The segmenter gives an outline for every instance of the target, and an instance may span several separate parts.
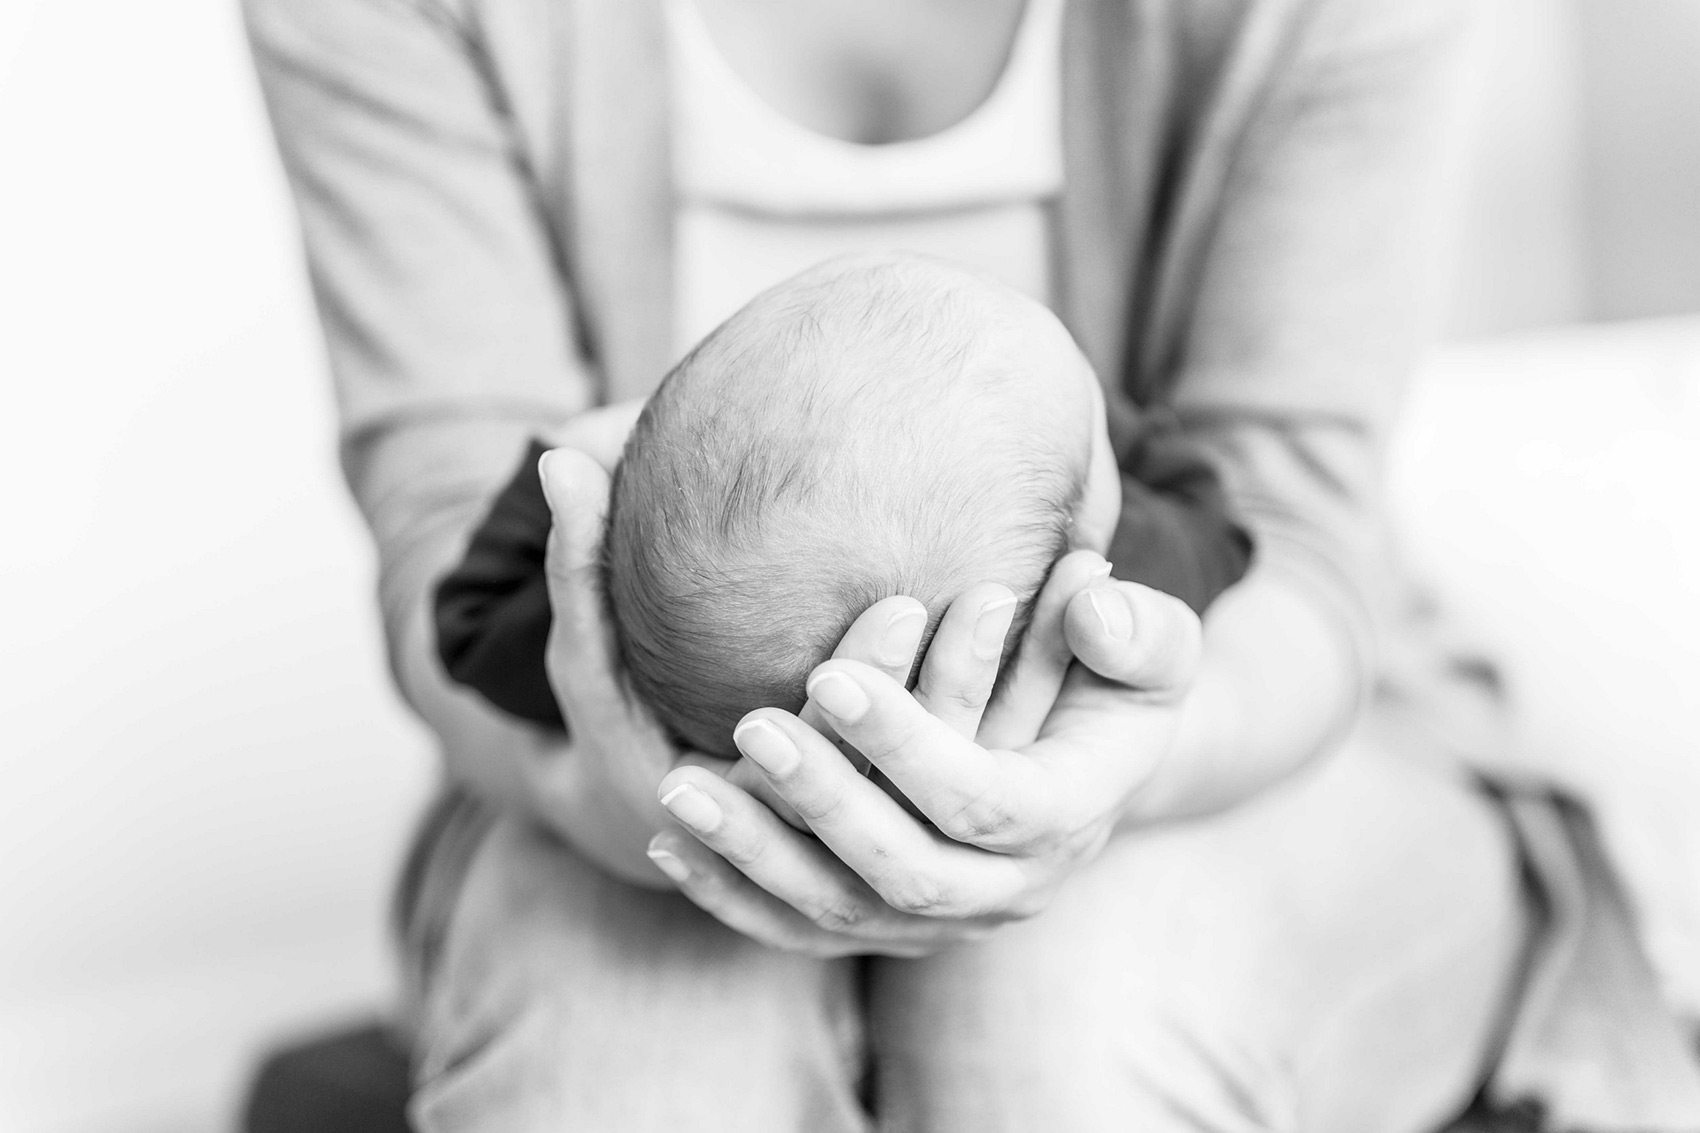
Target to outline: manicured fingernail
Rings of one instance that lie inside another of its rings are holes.
[[[1097,582],[1109,577],[1113,568],[1111,563],[1106,560],[1091,568],[1088,575],[1088,582]]]
[[[660,798],[661,804],[675,819],[694,830],[704,834],[711,833],[718,828],[724,817],[719,805],[702,791],[688,784],[681,784]]]
[[[834,718],[847,723],[852,723],[861,718],[871,706],[868,696],[858,683],[842,673],[828,671],[817,675],[808,682],[807,693],[821,708]]]
[[[685,863],[673,854],[663,849],[652,849],[646,852],[649,858],[661,872],[676,884],[682,884],[690,877],[690,872]]]
[[[734,730],[733,739],[739,750],[769,774],[783,776],[794,770],[800,761],[800,753],[792,741],[778,728],[766,720],[758,719],[744,722]]]
[[[1001,656],[1004,642],[1010,627],[1016,602],[1013,596],[1006,595],[988,602],[981,608],[974,629],[973,648],[976,656],[981,660],[994,660]]]
[[[925,610],[910,607],[892,615],[884,629],[879,648],[880,659],[885,664],[895,666],[909,666],[912,662],[927,620]]]
[[[1126,600],[1123,596],[1108,588],[1100,588],[1087,591],[1087,598],[1107,635],[1113,640],[1125,641],[1131,639],[1133,631],[1133,617]]]

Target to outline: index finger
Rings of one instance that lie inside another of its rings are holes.
[[[831,657],[856,661],[874,668],[900,684],[907,683],[927,621],[927,608],[915,598],[899,595],[877,601],[854,620],[835,648]],[[839,739],[828,718],[811,701],[805,704],[799,715],[804,722],[830,739]],[[853,749],[844,753],[860,769],[865,770],[867,762]]]
[[[807,684],[811,702],[819,706],[843,738],[868,758],[942,832],[955,841],[998,852],[1017,852],[1043,842],[1052,827],[1053,785],[1044,767],[1017,751],[985,748],[931,713],[910,694],[884,674],[852,661],[834,660],[818,666]]]

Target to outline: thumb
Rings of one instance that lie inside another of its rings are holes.
[[[539,475],[553,519],[549,548],[548,568],[553,579],[557,572],[569,573],[582,571],[596,566],[608,511],[610,480],[608,473],[589,455],[572,448],[558,448],[543,454],[539,461]]]
[[[553,619],[550,640],[551,661],[559,663],[586,656],[611,658],[611,642],[604,619],[601,590],[600,561],[609,503],[610,477],[592,457],[573,449],[561,448],[545,453],[539,460],[539,474],[553,521],[547,544],[545,566]],[[558,648],[558,643],[570,643],[570,648]]]
[[[1180,599],[1141,584],[1111,579],[1084,589],[1072,599],[1064,617],[1064,632],[1071,651],[1079,661],[1101,677],[1136,690],[1151,692],[1182,692],[1191,684],[1202,656],[1202,628],[1198,616]]]

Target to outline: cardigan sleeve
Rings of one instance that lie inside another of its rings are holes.
[[[423,682],[442,682],[426,619],[430,590],[463,549],[465,538],[534,435],[547,432],[590,403],[594,388],[580,357],[551,234],[499,92],[487,80],[476,40],[451,11],[429,0],[244,0],[247,27],[262,87],[299,215],[314,296],[327,343],[341,417],[341,452],[345,476],[377,542],[380,601],[392,663],[405,697],[422,712],[443,698],[423,695]]]
[[[1174,409],[1217,464],[1234,510],[1253,531],[1259,571],[1277,573],[1308,590],[1335,621],[1369,674],[1378,557],[1382,551],[1380,469],[1385,438],[1402,389],[1433,333],[1459,131],[1459,65],[1468,44],[1464,6],[1452,0],[1389,4],[1382,0],[1317,0],[1286,21],[1276,63],[1256,90],[1238,92],[1248,108],[1235,135],[1223,143],[1218,197],[1205,209],[1173,355],[1159,364],[1172,375]]]

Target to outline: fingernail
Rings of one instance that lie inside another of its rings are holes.
[[[1088,582],[1093,582],[1100,581],[1109,577],[1112,571],[1113,567],[1109,561],[1105,560],[1091,569],[1088,575]]]
[[[821,708],[834,718],[847,723],[852,723],[859,719],[868,711],[871,703],[865,691],[851,678],[841,673],[831,671],[814,676],[807,684],[807,693]]]
[[[907,666],[911,664],[927,619],[925,611],[921,609],[907,608],[891,616],[883,632],[879,648],[879,652],[882,663],[893,666]]]
[[[1087,598],[1107,635],[1113,640],[1123,641],[1131,639],[1133,631],[1133,617],[1125,598],[1107,587],[1087,591]]]
[[[647,856],[664,875],[677,884],[682,884],[690,877],[690,872],[685,863],[673,854],[663,849],[652,849],[647,852]]]
[[[661,804],[676,819],[689,828],[704,834],[711,833],[718,828],[724,817],[719,806],[708,796],[700,790],[688,784],[681,784],[660,799]]]
[[[1001,656],[1004,642],[1011,624],[1016,603],[1013,596],[1005,596],[987,602],[979,612],[974,631],[973,648],[976,656],[983,661],[994,660]]]
[[[800,763],[800,753],[790,739],[777,727],[765,720],[757,719],[742,723],[734,730],[733,739],[739,750],[769,774],[782,776],[790,773]]]

